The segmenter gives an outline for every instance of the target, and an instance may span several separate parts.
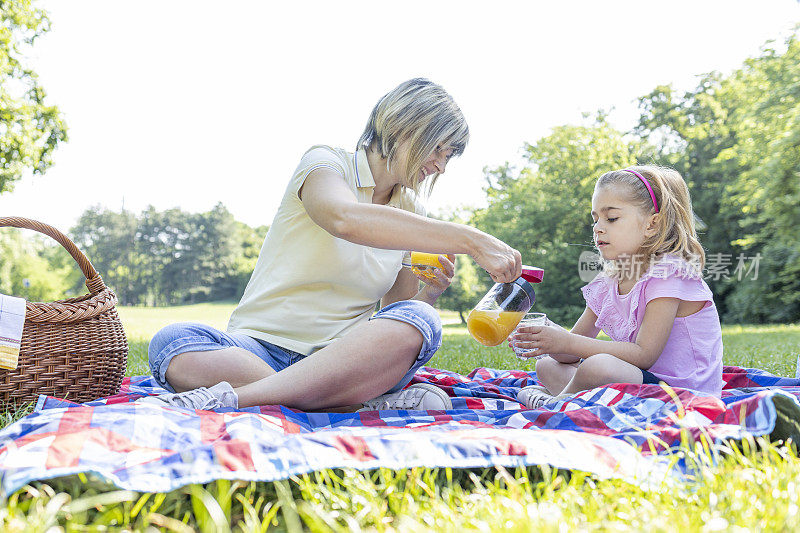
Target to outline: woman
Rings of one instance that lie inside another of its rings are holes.
[[[306,152],[291,179],[261,251],[251,279],[225,333],[200,324],[176,324],[159,331],[149,345],[150,370],[161,385],[175,392],[145,399],[150,402],[201,409],[279,404],[307,411],[358,406],[416,409],[449,408],[451,403],[442,390],[422,384],[403,389],[441,345],[441,324],[432,304],[449,285],[454,272],[454,254],[468,254],[498,282],[511,281],[521,275],[521,254],[501,241],[472,227],[426,218],[417,194],[425,183],[430,190],[453,156],[462,154],[470,133],[461,111],[447,92],[427,79],[413,79],[401,84],[378,101],[354,152],[318,145]],[[439,256],[443,267],[433,279],[419,278],[401,264],[408,250],[447,254]]]

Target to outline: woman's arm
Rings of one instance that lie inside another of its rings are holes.
[[[432,219],[389,206],[360,203],[338,173],[326,168],[319,168],[309,174],[299,192],[305,209],[313,221],[332,235],[354,243],[377,248],[403,250],[411,250],[433,253],[468,254],[498,282],[508,282],[518,278],[521,273],[521,256],[519,252],[492,236],[469,226]]]
[[[635,342],[621,342],[601,340],[587,337],[550,326],[530,328],[530,342],[521,347],[536,348],[542,353],[566,353],[584,359],[599,353],[609,353],[642,369],[650,368],[662,353],[673,327],[680,299],[675,298],[656,298],[647,304],[643,321]]]

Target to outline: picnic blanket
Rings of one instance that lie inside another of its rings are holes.
[[[485,467],[543,465],[589,472],[600,477],[617,477],[635,480],[662,480],[676,468],[670,455],[683,439],[706,437],[711,443],[766,434],[776,439],[800,438],[800,379],[776,377],[758,369],[724,367],[725,388],[721,399],[682,389],[667,390],[657,385],[617,384],[585,391],[568,400],[553,402],[533,411],[514,400],[520,387],[536,383],[536,373],[477,368],[467,376],[427,367],[420,370],[412,382],[433,383],[451,395],[454,409],[445,411],[386,410],[344,414],[305,412],[276,405],[236,410],[200,411],[133,403],[140,396],[163,392],[149,376],[126,378],[118,395],[79,405],[52,397],[40,397],[35,412],[0,431],[0,474],[6,495],[29,482],[78,473],[92,473],[122,488],[140,491],[168,491],[186,484],[231,479],[271,481],[325,468]]]

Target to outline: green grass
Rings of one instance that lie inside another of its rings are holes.
[[[132,307],[118,307],[118,312],[124,327],[129,344],[129,360],[126,374],[130,376],[150,374],[147,362],[147,348],[149,340],[157,331],[163,327],[176,322],[200,322],[224,330],[227,324],[229,316],[235,307],[236,302],[208,303],[160,308]]]
[[[351,470],[327,470],[274,483],[218,481],[203,485],[192,485],[167,493],[142,493],[120,490],[85,475],[29,484],[0,502],[0,531],[47,531],[57,528],[69,531],[165,530],[170,531],[258,531],[263,530],[310,531],[485,531],[489,530],[598,531],[602,530],[703,531],[751,530],[790,531],[800,528],[800,460],[793,449],[760,440],[732,448],[718,464],[709,464],[706,454],[688,448],[681,451],[688,461],[698,464],[702,475],[697,483],[643,488],[621,480],[599,480],[580,472],[561,472],[546,468],[456,470],[417,468],[396,471],[385,469],[362,472]],[[781,375],[793,375],[800,346],[800,325],[724,326],[725,364],[759,367]],[[131,346],[128,375],[146,374],[146,348],[149,337],[165,324],[185,320],[201,321],[223,329],[234,304],[204,304],[166,309],[120,308],[120,312]],[[472,341],[454,314],[445,313],[444,345],[428,365],[466,373],[479,366],[507,369],[528,367],[504,348],[485,348]],[[0,420],[2,426],[17,418],[12,414]]]

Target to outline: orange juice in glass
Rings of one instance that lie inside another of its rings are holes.
[[[402,262],[403,266],[410,268],[416,274],[431,279],[435,278],[435,269],[444,269],[438,257],[440,254],[411,251],[410,254],[410,262]]]

